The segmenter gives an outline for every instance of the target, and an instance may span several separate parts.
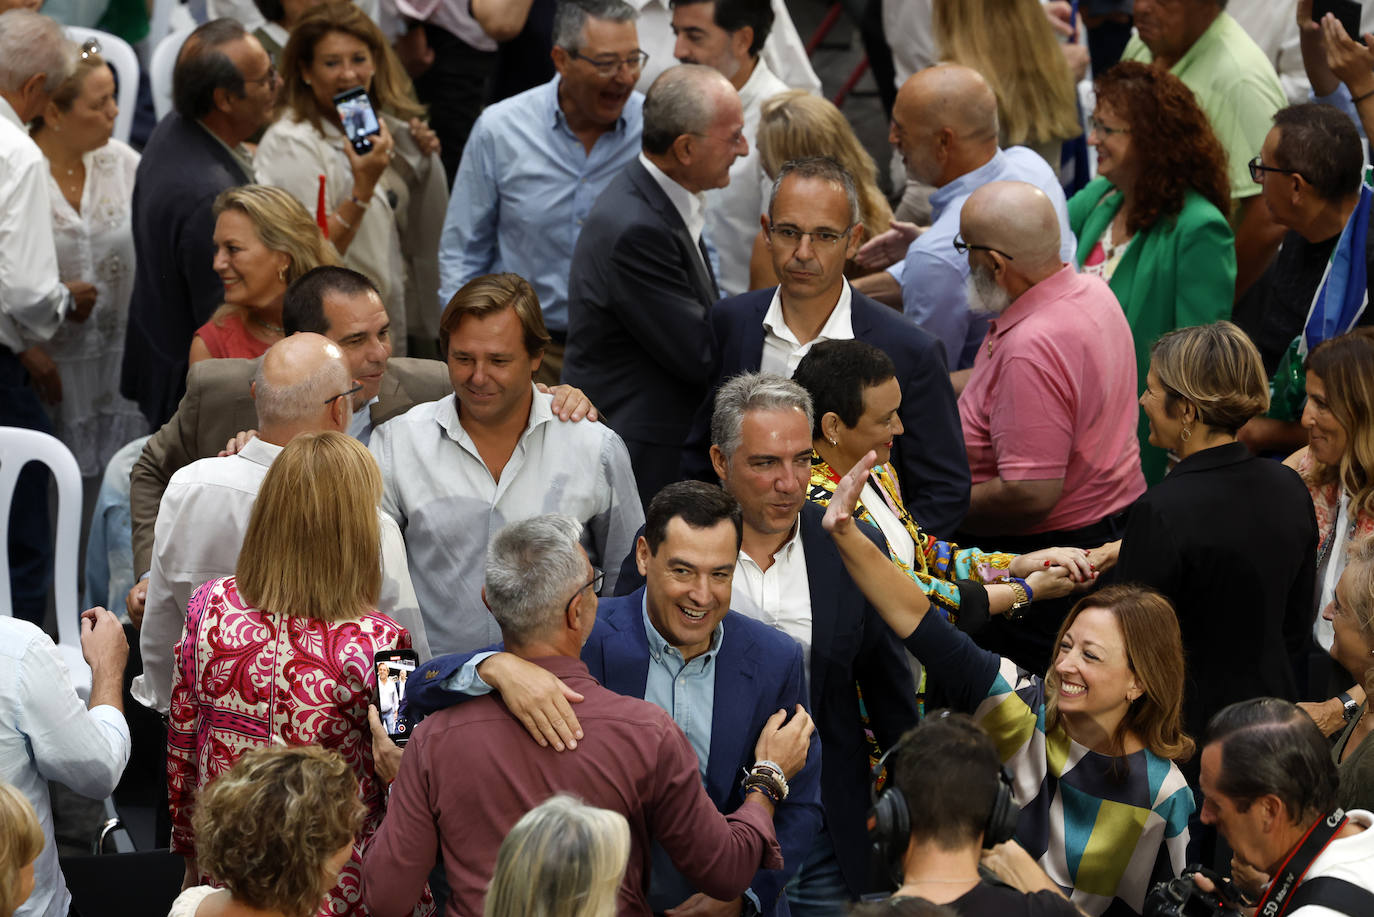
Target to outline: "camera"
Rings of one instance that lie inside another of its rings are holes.
[[[1240,895],[1231,882],[1212,871],[1196,864],[1186,868],[1181,876],[1158,884],[1151,888],[1144,902],[1143,917],[1239,917],[1243,913],[1240,907]],[[1206,892],[1199,888],[1194,879],[1198,873],[1211,880],[1218,892]]]

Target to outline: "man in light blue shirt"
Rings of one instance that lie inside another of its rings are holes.
[[[552,57],[558,74],[553,80],[487,108],[477,120],[459,166],[440,243],[440,309],[469,280],[488,273],[513,272],[529,280],[538,295],[551,338],[535,381],[558,384],[567,327],[567,288],[572,255],[583,220],[606,184],[637,156],[641,146],[643,96],[632,89],[646,57],[639,48],[634,9],[621,0],[586,0],[560,4],[555,21]]]

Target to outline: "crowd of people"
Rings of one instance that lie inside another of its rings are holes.
[[[93,508],[87,592],[110,597],[80,615],[85,671],[73,680],[46,631],[53,551],[45,473],[22,471],[8,512],[9,608],[0,621],[0,917],[80,917],[59,863],[50,780],[99,801],[135,760],[157,762],[156,839],[184,866],[182,887],[117,889],[172,917],[748,915],[1172,915],[1205,896],[1270,917],[1374,914],[1374,334],[1373,190],[1363,141],[1374,127],[1374,39],[1299,0],[850,0],[889,117],[888,150],[867,150],[841,108],[824,97],[784,0],[473,0],[456,3],[217,0],[176,51],[171,112],[133,145],[113,138],[117,83],[97,41],[71,42],[68,7],[0,0],[0,425],[53,433],[76,457]]]

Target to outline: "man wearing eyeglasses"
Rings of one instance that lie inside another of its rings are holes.
[[[463,151],[440,242],[440,309],[468,281],[485,274],[511,271],[531,281],[537,293],[551,338],[537,381],[558,383],[568,328],[567,286],[574,246],[591,207],[610,180],[635,158],[641,142],[643,97],[633,89],[646,57],[639,48],[633,8],[620,0],[560,3],[555,19],[552,58],[558,75],[551,81],[489,107],[481,114]]]

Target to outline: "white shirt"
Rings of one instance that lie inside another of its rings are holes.
[[[1345,812],[1351,821],[1364,827],[1364,831],[1356,835],[1333,840],[1312,863],[1304,879],[1327,877],[1342,879],[1366,890],[1374,891],[1374,829],[1374,812],[1356,809]],[[1292,911],[1288,917],[1348,917],[1344,913],[1317,905],[1308,905]]]
[[[130,754],[130,735],[122,713],[105,704],[87,710],[78,698],[67,671],[49,637],[32,624],[12,617],[0,617],[0,781],[10,783],[26,796],[35,809],[44,837],[43,848],[34,864],[35,888],[28,901],[17,908],[16,917],[67,917],[71,899],[59,868],[47,782],[54,779],[82,795],[97,799],[108,797],[121,777]]]
[[[793,23],[784,0],[771,0],[774,22],[760,55],[774,74],[778,75],[787,86],[820,94],[821,83],[810,63],[803,43]],[[651,55],[635,88],[646,93],[654,80],[665,70],[678,63],[674,55],[676,39],[672,30],[669,0],[626,0],[638,13],[636,24],[640,49]]]
[[[773,563],[766,571],[742,549],[739,554],[734,576],[731,608],[783,632],[798,642],[802,648],[809,680],[812,632],[812,619],[809,584],[804,550],[798,520],[791,536],[773,556]]]
[[[842,286],[838,301],[817,336],[807,343],[802,344],[786,323],[781,300],[781,286],[776,289],[768,310],[763,318],[764,340],[760,371],[791,378],[800,362],[818,341],[853,340],[852,317],[852,293],[849,283],[845,282]]]
[[[890,550],[909,567],[914,565],[916,548],[914,540],[897,515],[890,507],[886,495],[880,492],[880,486],[876,484],[873,478],[869,477],[865,482],[860,499],[884,537]]]
[[[159,507],[140,644],[145,672],[133,681],[132,694],[140,703],[165,714],[169,705],[174,666],[173,648],[183,635],[187,603],[196,589],[204,582],[234,574],[257,494],[269,468],[283,448],[253,437],[235,456],[203,458],[180,469],[171,477]],[[411,632],[412,646],[422,660],[430,657],[428,640],[406,563],[404,542],[396,522],[379,511],[383,582],[377,608]]]
[[[705,222],[704,208],[706,198],[700,193],[694,193],[688,190],[666,174],[641,152],[637,158],[669,199],[682,219],[694,243],[699,246]]]
[[[1313,626],[1313,638],[1323,650],[1329,652],[1334,641],[1334,625],[1323,616],[1322,612],[1334,598],[1336,586],[1344,570],[1353,529],[1350,521],[1348,493],[1342,488],[1338,515],[1332,526],[1329,546],[1319,571],[1317,613]]]
[[[761,227],[760,216],[765,213],[770,187],[760,161],[756,140],[763,102],[790,88],[769,70],[761,56],[739,94],[743,110],[743,130],[749,146],[748,154],[735,160],[729,170],[728,187],[705,191],[707,235],[718,253],[719,265],[718,283],[724,296],[739,295],[749,290],[749,267],[754,241]]]
[[[411,574],[435,654],[479,650],[501,639],[499,628],[481,598],[487,549],[492,538],[505,524],[542,514],[563,513],[583,522],[582,543],[593,565],[607,572],[604,593],[611,596],[620,565],[632,546],[644,517],[628,455],[621,438],[602,423],[559,421],[550,410],[551,396],[534,391],[528,422],[497,482],[459,419],[455,395],[419,405],[375,428],[370,446],[384,476],[383,508],[399,522],[405,536]]]
[[[49,340],[63,320],[71,297],[60,281],[52,225],[47,162],[9,102],[0,96],[0,344],[17,353],[27,348],[26,340]]]
[[[933,0],[881,0],[884,34],[892,52],[895,72],[894,83],[897,90],[915,73],[936,63],[939,57],[932,21]]]

